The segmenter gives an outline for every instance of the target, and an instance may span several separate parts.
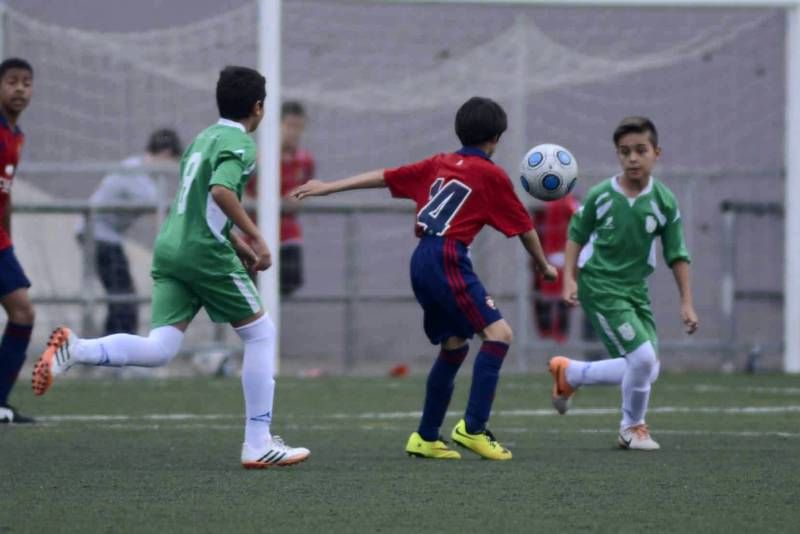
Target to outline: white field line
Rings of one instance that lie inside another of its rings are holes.
[[[80,414],[39,416],[37,420],[47,423],[72,422],[123,422],[132,421],[155,422],[208,421],[242,419],[242,414],[200,414],[179,413],[175,414],[115,415],[92,414],[84,415]],[[800,405],[785,405],[781,406],[697,407],[662,406],[650,408],[647,413],[656,414],[668,414],[757,415],[800,413]],[[347,420],[376,420],[415,419],[421,416],[420,411],[390,412],[339,413],[313,416],[320,419]],[[526,417],[545,417],[558,415],[553,409],[516,409],[512,410],[496,410],[493,416]],[[620,413],[620,408],[573,408],[568,413],[573,416],[590,415],[610,415]],[[447,416],[457,416],[462,412],[450,411]]]
[[[193,430],[235,432],[242,432],[243,424],[193,423],[161,424],[157,423],[115,422],[101,422],[95,419],[99,428],[110,430],[137,431],[162,431],[167,430],[174,431]],[[665,429],[658,429],[653,432],[658,435],[693,436],[712,436],[754,438],[774,437],[792,439],[800,438],[800,432],[770,431],[716,431]],[[504,434],[590,434],[615,435],[617,430],[609,428],[555,429],[502,428],[498,430]],[[285,424],[280,426],[283,431],[308,431],[323,432],[341,430],[341,425],[329,425]],[[388,431],[395,432],[409,429],[406,424],[388,424],[384,423],[379,425],[358,425],[354,427],[347,427],[351,430],[370,431]],[[515,442],[504,440],[509,445]]]
[[[800,387],[792,386],[781,387],[777,386],[724,386],[716,384],[704,383],[682,385],[666,384],[657,383],[654,389],[657,391],[689,391],[700,394],[713,394],[718,393],[733,392],[741,394],[764,394],[794,396],[800,396]],[[552,384],[535,383],[531,384],[515,383],[502,385],[503,389],[522,390],[543,390],[550,391],[552,388]]]

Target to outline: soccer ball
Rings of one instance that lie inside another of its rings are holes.
[[[520,167],[520,180],[525,191],[535,198],[546,201],[556,200],[570,193],[576,185],[578,177],[578,164],[573,155],[564,147],[553,144],[541,144],[529,150],[522,160]]]

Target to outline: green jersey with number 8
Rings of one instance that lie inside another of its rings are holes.
[[[181,161],[181,183],[168,215],[156,240],[153,261],[153,272],[161,274],[179,273],[184,280],[194,275],[202,277],[211,276],[241,268],[241,264],[227,236],[232,224],[211,197],[210,190],[213,185],[223,186],[235,192],[241,200],[243,190],[255,167],[256,147],[239,122],[221,119],[218,123],[209,127],[199,134],[185,152]]]

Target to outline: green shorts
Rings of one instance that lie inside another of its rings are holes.
[[[647,341],[651,341],[657,352],[657,341],[656,328],[652,312],[648,303],[616,296],[599,296],[579,291],[579,299],[583,309],[609,353],[613,357],[621,357],[633,351]]]
[[[153,282],[151,324],[153,328],[192,320],[201,307],[205,308],[212,321],[220,323],[233,323],[249,318],[264,309],[259,294],[246,271],[242,268],[229,273],[211,276],[194,276],[186,278],[152,272]]]

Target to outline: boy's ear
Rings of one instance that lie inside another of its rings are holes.
[[[252,111],[251,109],[251,114],[256,116],[259,117],[263,115],[264,111],[264,101],[262,100],[258,100],[254,105]]]
[[[656,157],[660,157],[661,153],[661,148],[662,147],[658,146],[654,148],[654,152],[656,156]]]

